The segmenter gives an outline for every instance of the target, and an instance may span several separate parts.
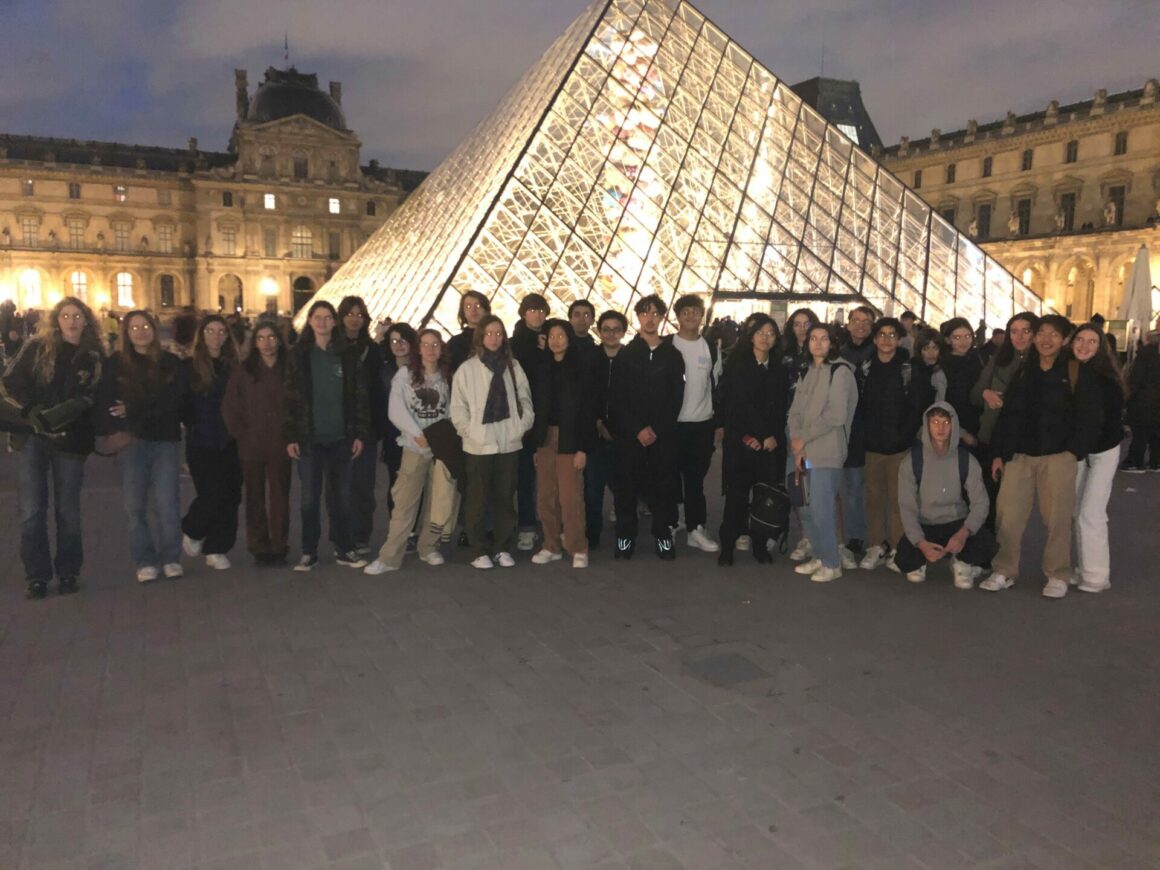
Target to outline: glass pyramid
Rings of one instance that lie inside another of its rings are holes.
[[[762,309],[777,301],[866,302],[885,314],[910,309],[931,324],[958,315],[999,327],[1017,310],[1041,310],[1039,298],[940,216],[688,3],[677,0],[596,0],[551,47],[488,117],[318,292],[334,303],[349,293],[364,296],[373,316],[456,331],[459,298],[470,289],[490,297],[493,311],[509,324],[517,321],[519,300],[529,292],[543,293],[558,315],[575,299],[589,299],[597,309],[629,312],[637,297],[655,293],[667,300],[694,292],[722,310],[730,300],[749,300]]]

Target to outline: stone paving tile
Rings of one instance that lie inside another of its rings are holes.
[[[801,582],[783,561],[764,571],[742,558],[732,572],[719,572],[709,557],[683,552],[672,567],[642,557],[627,570],[598,554],[584,575],[557,565],[481,575],[453,560],[439,571],[412,564],[386,582],[325,563],[309,576],[251,568],[240,546],[227,573],[189,563],[185,580],[142,587],[132,581],[113,463],[92,461],[85,498],[87,562],[82,595],[23,602],[11,456],[0,457],[0,528],[8,532],[0,573],[0,868],[20,868],[554,868],[1033,868],[1160,867],[1160,762],[1153,727],[1160,712],[1154,651],[1160,591],[1150,579],[1160,543],[1135,532],[1160,488],[1152,477],[1118,481],[1111,509],[1116,575],[1110,594],[1042,601],[1031,565],[1015,589],[997,596],[956,593],[939,571],[917,588],[886,572],[854,572],[822,589]]]

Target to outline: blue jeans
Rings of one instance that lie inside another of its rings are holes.
[[[131,557],[138,568],[180,562],[181,540],[179,477],[181,442],[134,440],[120,455],[124,504],[128,520],[128,531]],[[159,540],[155,545],[149,525],[150,499],[156,512]]]
[[[84,458],[59,453],[43,438],[31,436],[20,451],[18,466],[18,488],[21,518],[21,555],[27,580],[50,580],[54,574],[47,528],[50,474],[57,540],[55,567],[57,577],[77,577],[83,562],[80,497],[84,474]]]
[[[841,468],[811,468],[808,473],[808,481],[810,509],[802,515],[814,557],[821,560],[827,568],[837,568],[840,564],[838,549],[836,503],[842,472]]]
[[[866,518],[864,496],[864,467],[847,467],[842,469],[840,493],[843,515],[845,541],[858,540],[865,542],[866,534]]]
[[[326,484],[331,539],[338,553],[349,553],[353,548],[352,530],[350,526],[352,474],[351,441],[345,439],[325,444],[302,444],[298,467],[300,482],[302,554],[316,556],[321,535],[321,505],[324,479]]]
[[[801,528],[803,537],[812,541],[810,533],[810,505],[795,508]],[[795,460],[792,450],[786,449],[786,481],[795,473]]]

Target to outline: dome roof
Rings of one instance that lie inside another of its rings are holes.
[[[278,70],[272,67],[266,70],[264,81],[256,90],[247,114],[247,120],[256,123],[263,123],[300,114],[305,115],[336,130],[345,131],[347,127],[344,114],[340,105],[333,97],[319,88],[317,75],[299,73],[293,66],[288,70]]]

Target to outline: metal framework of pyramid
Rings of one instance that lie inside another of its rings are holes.
[[[572,24],[486,119],[318,292],[334,303],[347,294],[363,295],[373,316],[456,331],[459,297],[468,290],[483,292],[504,322],[515,322],[519,300],[529,292],[543,293],[558,314],[576,299],[588,299],[597,308],[628,312],[638,297],[654,293],[669,301],[684,293],[700,293],[710,305],[731,299],[861,301],[887,314],[909,308],[933,324],[953,315],[1001,326],[1016,310],[1041,310],[1039,298],[940,216],[688,3],[675,0],[597,0]]]

